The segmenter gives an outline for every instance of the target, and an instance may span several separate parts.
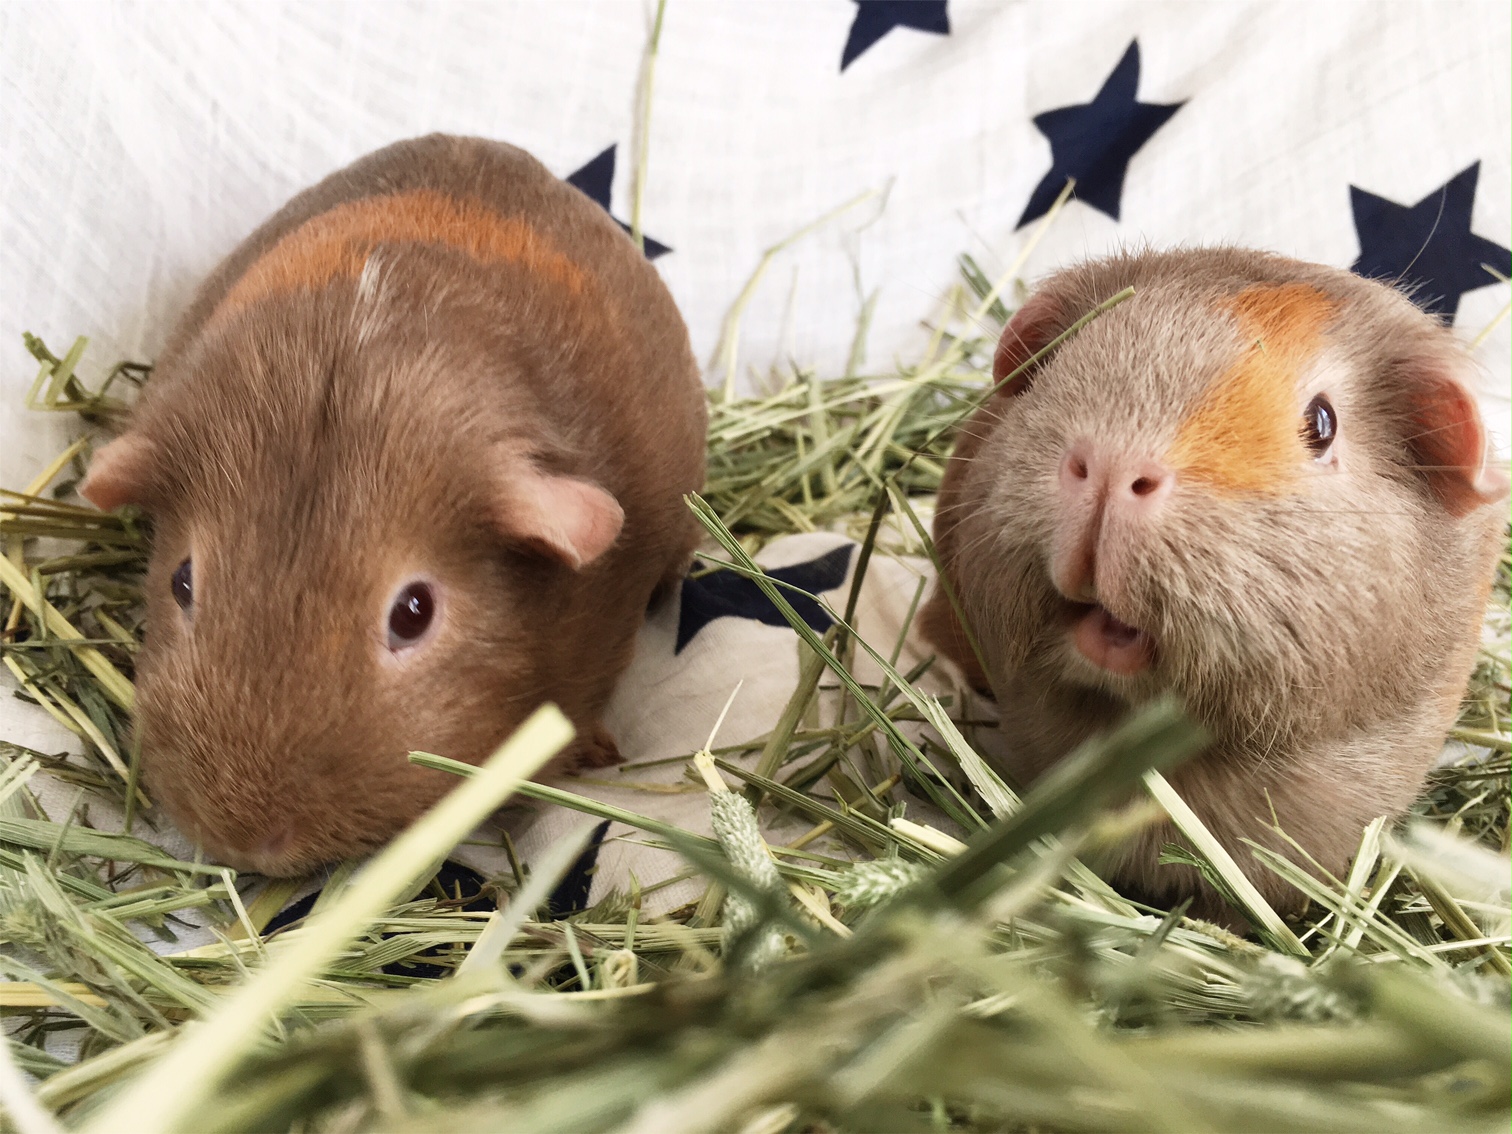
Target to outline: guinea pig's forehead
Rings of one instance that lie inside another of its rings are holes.
[[[1155,284],[1087,326],[1062,352],[1072,369],[1094,373],[1127,398],[1161,404],[1169,412],[1211,396],[1220,386],[1249,383],[1260,369],[1275,383],[1297,382],[1316,365],[1339,309],[1338,301],[1308,283],[1288,282],[1256,284],[1221,291]]]
[[[1054,362],[1059,381],[1074,389],[1077,395],[1126,406],[1141,404],[1172,411],[1189,399],[1232,359],[1236,341],[1226,321],[1216,320],[1210,306],[1177,289],[1155,287],[1142,292],[1088,324],[1060,349]]]

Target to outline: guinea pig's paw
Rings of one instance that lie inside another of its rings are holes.
[[[575,774],[620,764],[624,761],[614,738],[601,723],[597,723],[585,730],[558,758],[565,769]]]

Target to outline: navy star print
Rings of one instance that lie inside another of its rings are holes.
[[[564,918],[571,914],[587,909],[598,855],[610,825],[606,819],[595,827],[588,845],[557,885],[547,900],[547,906],[554,919]]]
[[[683,582],[675,654],[680,652],[709,623],[720,617],[740,617],[775,626],[788,626],[787,619],[751,579],[732,571],[723,570],[697,577],[689,577]],[[819,594],[842,585],[848,572],[853,545],[845,544],[813,560],[766,572],[773,578],[813,594]],[[819,603],[805,595],[784,590],[784,597],[811,628],[821,633],[834,621]]]
[[[447,859],[432,879],[448,897],[458,902],[456,908],[475,913],[486,913],[498,909],[498,895],[477,872],[462,864]],[[451,969],[421,961],[417,957],[434,956],[439,952],[440,946],[427,949],[414,956],[383,966],[382,972],[389,975],[436,979],[450,975]],[[263,930],[265,936],[280,930],[309,915],[322,891],[317,890],[293,902],[269,920]],[[419,897],[431,896],[428,887]]]
[[[1038,184],[1018,222],[1018,228],[1046,214],[1070,177],[1076,181],[1075,197],[1118,221],[1120,214],[1120,201],[1128,162],[1144,144],[1183,104],[1148,104],[1137,101],[1140,60],[1138,41],[1134,40],[1090,103],[1057,108],[1037,115],[1033,121],[1052,147],[1052,168]]]
[[[610,196],[616,161],[616,145],[612,145],[564,179],[601,206],[606,212],[610,212]],[[653,260],[671,251],[671,248],[653,239],[643,231],[644,253],[648,260]],[[630,224],[614,218],[621,228],[630,233]]]
[[[1505,275],[1512,273],[1512,251],[1473,233],[1470,226],[1479,168],[1478,161],[1411,206],[1404,206],[1351,185],[1350,191],[1353,216],[1361,250],[1351,269],[1362,276],[1380,279],[1403,288],[1421,308],[1452,324],[1462,293],[1499,282],[1486,265]]]
[[[843,50],[840,68],[841,72],[896,26],[938,34],[949,34],[950,29],[946,0],[855,0],[858,9]]]

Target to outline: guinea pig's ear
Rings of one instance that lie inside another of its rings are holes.
[[[147,495],[155,462],[154,445],[140,433],[128,432],[110,442],[96,452],[89,465],[85,479],[78,487],[79,494],[103,511],[110,511],[127,504],[142,504]]]
[[[995,383],[1001,383],[1046,346],[1063,331],[1067,323],[1063,306],[1058,299],[1044,292],[1036,292],[1021,306],[1006,326],[1000,338],[994,359],[993,376]],[[1013,397],[1029,388],[1031,372],[1026,370],[1019,373],[998,391],[999,396]]]
[[[501,447],[496,463],[494,522],[507,537],[526,543],[577,571],[591,563],[612,546],[623,525],[624,513],[614,496],[590,480],[548,471],[528,456],[510,447]]]
[[[1507,497],[1509,485],[1506,474],[1488,466],[1488,440],[1473,394],[1439,362],[1422,361],[1409,365],[1407,442],[1414,462],[1448,512],[1457,517]]]

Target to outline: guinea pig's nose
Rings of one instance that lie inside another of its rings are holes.
[[[1059,478],[1062,493],[1073,501],[1088,498],[1120,510],[1151,512],[1157,509],[1170,494],[1174,481],[1173,471],[1158,461],[1144,456],[1109,453],[1088,441],[1079,441],[1068,447],[1060,465]]]
[[[275,859],[280,857],[291,847],[294,837],[291,829],[285,828],[267,837],[256,850],[257,854],[267,859]]]
[[[1130,535],[1127,524],[1137,526],[1153,518],[1173,488],[1173,471],[1148,456],[1118,452],[1083,438],[1069,445],[1060,462],[1056,534],[1050,560],[1051,579],[1061,594],[1075,602],[1096,603],[1103,600],[1107,588],[1117,591],[1122,547]],[[1115,533],[1108,543],[1110,522]]]
[[[294,845],[295,837],[292,829],[286,827],[275,830],[258,841],[246,843],[231,855],[240,869],[250,869],[259,873],[274,875],[282,873],[286,857]]]

